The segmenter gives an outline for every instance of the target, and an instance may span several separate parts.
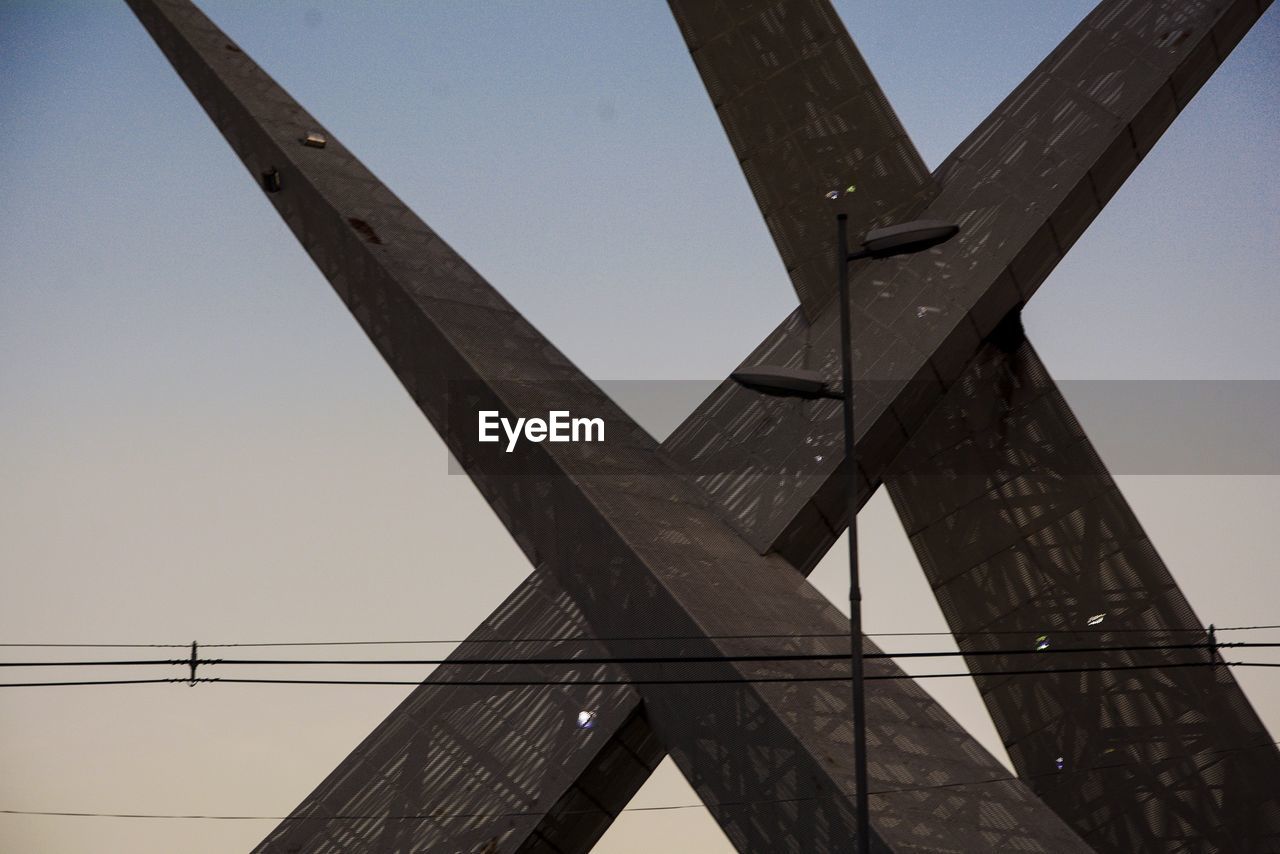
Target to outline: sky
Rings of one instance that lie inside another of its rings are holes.
[[[449,473],[444,447],[123,2],[0,2],[0,609],[0,643],[200,642],[464,637],[525,575],[529,566],[466,478]],[[208,3],[204,10],[575,362],[596,380],[718,380],[795,306],[795,297],[666,6],[663,2]],[[1024,314],[1028,332],[1052,373],[1065,380],[1280,380],[1277,152],[1280,148],[1280,13],[1272,10],[1255,27],[1054,272]],[[285,815],[409,690],[405,688],[202,686],[3,689],[0,708],[0,810]],[[927,164],[935,167],[1090,9],[1082,2],[894,0],[835,4]],[[1280,624],[1271,535],[1280,498],[1276,475],[1117,474],[1127,497],[1203,621],[1223,625]],[[25,852],[218,852],[250,849],[273,822],[0,816],[0,849]],[[879,494],[860,516],[866,629],[874,632],[946,629],[888,500]],[[607,853],[730,850],[704,809],[624,813],[596,849]],[[998,757],[1006,756],[969,680],[939,680],[923,684]],[[1280,671],[1235,673],[1273,733],[1280,731]],[[638,796],[635,805],[696,804],[692,791],[668,762]],[[847,591],[842,548],[834,548],[812,579],[841,608]],[[1067,393],[1100,448],[1126,428],[1074,398]],[[640,406],[633,414],[658,434],[670,424]]]

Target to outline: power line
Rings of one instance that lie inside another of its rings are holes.
[[[189,684],[223,681],[219,679],[201,677],[193,681],[188,679],[174,678],[100,680],[75,680],[31,682],[16,682],[0,683],[0,688],[68,687],[133,685],[154,684]]]
[[[511,680],[452,680],[429,683],[431,687],[562,687],[593,686],[751,684],[829,682],[848,682],[849,676],[826,675],[822,676],[781,676],[710,679],[590,679],[553,680],[545,679]],[[416,686],[425,684],[423,680],[385,680],[198,677],[190,678],[24,682],[0,683],[0,688],[143,684],[171,683],[192,685],[203,683],[282,685],[386,686]],[[1280,667],[1280,662],[1274,663],[1214,661],[1150,664],[1110,665],[1091,667],[1016,670],[972,671],[914,675],[902,674],[880,674],[865,676],[866,681],[1009,676],[1038,676],[1194,667]]]
[[[96,660],[84,661],[40,661],[0,662],[0,667],[35,667],[199,666],[223,665],[232,666],[267,665],[271,666],[316,665],[339,666],[475,666],[685,664],[712,664],[741,662],[848,661],[849,653],[830,653],[792,653],[727,655],[552,658],[378,659],[239,659],[217,658]],[[882,659],[1070,654],[1201,650],[1231,648],[1280,648],[1280,642],[1216,642],[1210,645],[1203,643],[1077,647],[1055,647],[961,651],[953,650],[862,653],[863,660]]]
[[[558,635],[502,638],[416,639],[321,641],[244,642],[202,643],[205,648],[266,647],[431,645],[440,644],[501,644],[582,642],[713,640],[796,639],[848,638],[847,632],[830,633],[774,633],[719,635],[633,636]],[[1077,628],[1057,626],[1026,629],[964,632],[936,631],[865,633],[864,637],[932,637],[939,636],[968,638],[992,635],[1034,636],[1038,634],[1184,634],[1207,635],[1207,628]],[[1,648],[189,648],[190,643],[59,643],[15,642],[0,644]],[[1280,624],[1272,625],[1233,626],[1216,627],[1217,632],[1271,630],[1280,629]]]
[[[512,818],[544,815],[539,812],[457,812],[401,815],[361,814],[344,814],[328,816],[293,815],[287,816],[241,815],[121,813],[54,811],[0,809],[0,815],[55,817],[231,821],[288,821],[293,822],[316,821],[438,821],[454,819],[495,818]],[[869,791],[870,796],[879,796],[1085,774],[1154,763],[1150,760],[1143,759],[1020,776],[1006,775],[979,780],[961,781]],[[661,805],[639,807],[624,807],[618,812],[649,812],[809,802],[844,797],[838,793],[816,797],[753,800],[749,801]],[[1276,746],[1280,740],[1255,744],[1169,757],[1155,762],[1181,760],[1263,749]],[[589,810],[565,810],[556,815],[594,815],[604,811],[598,808]]]

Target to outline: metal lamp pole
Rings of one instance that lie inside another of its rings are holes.
[[[958,233],[959,227],[951,223],[921,220],[874,230],[867,234],[860,249],[851,254],[848,250],[847,215],[837,214],[837,237],[836,256],[840,310],[844,449],[848,472],[848,531],[850,578],[850,655],[855,757],[855,774],[857,821],[857,853],[870,854],[870,833],[864,685],[857,524],[858,500],[858,470],[855,444],[851,330],[848,267],[850,262],[864,258],[885,258],[922,251],[945,242]]]
[[[840,316],[844,450],[848,473],[847,499],[850,576],[850,656],[854,735],[857,824],[857,851],[861,854],[870,854],[870,834],[861,620],[861,599],[857,537],[858,471],[854,437],[854,408],[848,263],[863,258],[879,259],[919,252],[947,241],[959,231],[958,226],[941,221],[919,220],[876,229],[867,233],[860,248],[852,254],[848,252],[847,215],[838,213],[836,259]],[[732,379],[749,388],[772,395],[804,398],[835,397],[820,372],[804,367],[757,365],[740,369],[731,374]]]
[[[848,264],[853,259],[848,252],[847,215],[837,214],[837,260],[842,364],[842,379],[844,454],[848,472],[847,498],[850,587],[850,654],[857,823],[856,851],[860,854],[870,854],[869,809],[862,643],[861,614],[857,526],[857,483],[858,473],[854,437],[854,412],[851,333],[849,305]]]

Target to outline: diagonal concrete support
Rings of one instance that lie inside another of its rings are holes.
[[[938,187],[828,0],[783,0],[769,4],[709,3],[702,0],[669,0],[669,4],[799,298],[806,318],[815,320],[834,301],[836,289],[834,213],[845,212],[855,233],[910,219],[936,195]]]
[[[1208,636],[1030,345],[1013,329],[988,349],[909,444],[886,483],[949,624],[965,652],[1032,647],[1040,636],[1054,648],[1201,643]],[[1160,850],[1280,851],[1280,794],[1268,781],[1280,779],[1280,753],[1228,669],[1224,667],[977,678],[977,683],[1019,775],[1099,852]],[[979,655],[969,659],[974,671],[1201,662],[1211,653],[1206,647],[1192,650],[1063,654],[1043,657]]]
[[[685,637],[676,653],[723,657],[753,651],[745,633],[795,638],[794,648],[812,648],[811,632],[837,637],[848,628],[837,612],[779,557],[760,556],[706,507],[703,495],[675,470],[653,442],[216,27],[187,2],[134,0],[136,13],[417,402],[535,566],[551,569],[614,657],[673,652],[659,641],[616,638]],[[631,671],[651,725],[737,846],[757,850],[841,850],[848,847],[853,824],[846,702],[838,667],[823,665],[807,672],[729,661],[705,668],[695,684]],[[881,850],[910,850],[947,844],[1054,851],[1085,850],[1076,837],[909,680],[882,682],[871,704],[902,717],[877,721],[895,735],[881,744],[876,783],[898,786],[876,798],[873,833]],[[511,454],[475,440],[476,412],[489,409],[529,415],[561,409],[603,419],[609,440],[602,445],[523,443]],[[375,818],[336,832],[371,850],[447,843],[423,820],[408,828],[393,818],[394,798],[368,791]],[[317,133],[328,140],[322,148],[304,142]],[[897,674],[884,663],[880,675]]]
[[[414,690],[258,847],[259,851],[359,851],[439,850],[446,851],[518,850],[548,852],[588,850],[666,754],[644,717],[639,695],[628,686],[493,686],[449,683],[567,678],[566,668],[477,665],[437,668],[424,685]],[[592,633],[577,605],[549,571],[534,571],[449,658],[607,658],[609,650],[590,639]],[[617,678],[616,668],[584,667],[567,673],[578,679]],[[410,816],[358,824],[331,816]],[[582,710],[595,715],[590,729],[577,724]]]

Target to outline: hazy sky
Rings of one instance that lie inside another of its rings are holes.
[[[528,565],[465,477],[448,476],[443,446],[124,3],[2,2],[0,15],[0,642],[161,642],[463,637],[528,572]],[[793,293],[664,2],[460,2],[415,4],[203,3],[211,17],[592,377],[599,379],[719,379],[796,303]],[[1057,378],[1280,379],[1277,153],[1280,149],[1280,15],[1273,10],[1255,27],[1037,294],[1025,325]],[[0,699],[0,809],[284,815],[408,692],[405,688],[201,686],[6,689]],[[1089,2],[896,2],[836,4],[927,163],[934,167],[1091,7]],[[1280,484],[1274,476],[1120,477],[1124,491],[1202,619],[1222,625],[1280,623],[1272,547]],[[0,816],[0,849],[24,852],[214,852],[248,850],[273,823]],[[946,628],[889,504],[879,495],[862,515],[868,631],[934,631]],[[720,831],[701,809],[623,814],[599,848],[607,852],[728,850]],[[970,682],[923,683],[995,753],[1005,756]],[[1280,732],[1280,671],[1236,673],[1273,733]],[[668,763],[635,803],[695,803],[695,797]],[[837,548],[813,578],[834,602],[846,597],[843,552]]]

